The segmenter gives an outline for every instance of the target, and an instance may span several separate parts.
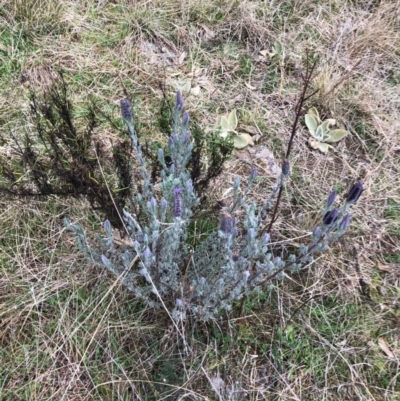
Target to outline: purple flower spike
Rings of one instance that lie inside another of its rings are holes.
[[[231,215],[227,213],[224,213],[222,216],[220,224],[220,230],[226,234],[230,234],[232,232],[233,224],[233,220]]]
[[[126,122],[131,122],[133,121],[133,117],[131,109],[131,105],[129,100],[125,98],[124,98],[120,100],[120,102],[121,114],[124,120],[128,121]]]
[[[350,214],[346,214],[341,221],[339,226],[339,230],[343,231],[346,230],[350,223],[351,217],[351,215]]]
[[[187,131],[183,134],[183,139],[184,143],[187,143],[189,141],[190,137],[190,133],[191,132]]]
[[[182,123],[183,125],[187,125],[189,121],[189,113],[186,111],[185,111],[182,118]]]
[[[256,178],[258,174],[258,170],[255,168],[254,168],[251,173],[250,176],[250,180],[252,181]]]
[[[168,140],[168,148],[171,150],[174,144],[174,141],[173,136],[170,136]]]
[[[146,260],[150,259],[151,255],[152,255],[150,250],[149,247],[146,247],[146,248],[143,255]]]
[[[112,228],[110,221],[107,219],[104,223],[104,229],[106,233],[107,233],[111,232]]]
[[[336,208],[332,210],[327,212],[324,217],[323,220],[323,224],[328,226],[335,222],[337,219],[339,210],[337,209],[339,208]]]
[[[336,198],[336,192],[337,191],[333,190],[328,197],[326,205],[327,208],[330,208],[333,204]]]
[[[346,202],[349,203],[354,204],[359,198],[364,190],[362,181],[359,181],[353,185],[347,197]]]
[[[177,186],[174,190],[174,205],[173,212],[175,217],[180,217],[182,214],[182,206],[181,189],[178,187]]]
[[[290,172],[290,164],[288,160],[286,159],[284,159],[282,165],[282,173],[284,176],[288,176]]]
[[[182,110],[184,105],[184,103],[181,92],[179,90],[176,95],[176,109],[178,110]]]

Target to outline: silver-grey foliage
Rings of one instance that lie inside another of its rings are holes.
[[[222,309],[229,310],[234,302],[254,290],[259,290],[273,280],[283,278],[287,272],[298,270],[313,261],[313,254],[327,249],[329,244],[341,236],[349,225],[350,217],[346,212],[361,194],[363,187],[361,182],[356,183],[343,206],[339,209],[333,207],[336,195],[333,191],[328,199],[323,215],[321,227],[315,227],[309,245],[301,244],[297,255],[290,255],[284,260],[273,255],[270,244],[270,235],[264,232],[265,217],[271,208],[279,189],[284,183],[289,173],[288,161],[269,198],[260,206],[246,202],[246,197],[257,175],[257,171],[253,170],[243,191],[240,190],[240,178],[233,182],[233,200],[221,217],[219,229],[212,233],[192,250],[188,242],[189,224],[193,217],[193,209],[199,203],[187,167],[193,147],[188,129],[189,116],[186,111],[182,117],[183,98],[178,92],[174,116],[174,131],[168,142],[168,147],[171,163],[167,164],[161,148],[158,153],[158,159],[162,166],[160,190],[156,190],[150,180],[150,176],[136,136],[130,104],[127,99],[121,100],[121,113],[128,127],[137,161],[142,175],[142,193],[137,194],[135,199],[146,216],[143,220],[125,210],[123,218],[129,239],[124,246],[116,246],[110,221],[106,220],[104,224],[104,235],[98,237],[96,241],[89,240],[81,226],[66,221],[66,226],[76,234],[79,247],[90,261],[112,272],[122,280],[123,285],[137,297],[143,300],[151,307],[169,306],[174,319],[184,319],[187,314],[204,321],[214,318]],[[244,209],[244,216],[240,226],[244,234],[238,235],[238,221],[234,216],[238,209]]]

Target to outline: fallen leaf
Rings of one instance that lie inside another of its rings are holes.
[[[318,149],[319,147],[319,142],[315,140],[311,139],[309,139],[308,142],[310,146],[314,149]]]
[[[394,354],[390,349],[388,344],[383,337],[379,337],[381,338],[378,338],[378,344],[382,351],[390,358],[395,359],[395,355]]]
[[[267,57],[265,56],[269,55],[269,50],[261,50],[260,53],[263,57]]]
[[[379,270],[385,271],[387,272],[391,272],[392,269],[390,265],[386,264],[378,263],[378,266],[377,266]]]
[[[246,132],[252,135],[257,135],[259,134],[259,130],[255,127],[246,125],[239,125],[238,130]]]
[[[198,24],[204,31],[204,39],[211,39],[215,37],[215,32],[213,31],[208,27],[204,24],[200,24],[202,23]]]
[[[192,95],[197,96],[200,94],[200,87],[198,84],[197,86],[191,89],[190,92]]]
[[[252,138],[254,142],[258,142],[261,138],[261,135],[259,134],[257,134],[252,137]]]

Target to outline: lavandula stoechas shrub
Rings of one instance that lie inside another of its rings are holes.
[[[349,207],[357,201],[363,190],[362,182],[356,183],[350,191],[345,203],[340,209],[333,207],[336,196],[334,190],[328,197],[320,227],[315,227],[309,245],[301,244],[297,255],[291,254],[284,260],[274,256],[271,250],[270,235],[264,231],[265,217],[270,210],[280,188],[288,177],[290,170],[288,160],[283,162],[281,175],[269,198],[259,207],[254,203],[246,203],[246,197],[257,175],[257,171],[253,169],[244,191],[240,192],[240,179],[236,178],[233,184],[233,202],[222,214],[219,229],[212,233],[192,250],[188,243],[188,228],[198,201],[187,166],[189,162],[193,146],[188,129],[189,115],[183,111],[183,98],[178,92],[175,105],[173,133],[168,142],[168,149],[172,163],[167,166],[162,149],[157,155],[162,167],[160,188],[156,190],[150,178],[135,131],[130,103],[125,99],[121,99],[121,113],[128,127],[142,179],[142,191],[134,198],[146,216],[146,224],[125,210],[123,220],[131,243],[117,249],[114,242],[112,226],[107,219],[104,224],[105,237],[98,236],[97,246],[88,247],[90,243],[82,228],[66,221],[67,227],[76,232],[79,247],[91,261],[111,271],[120,277],[123,283],[134,295],[153,307],[164,305],[170,308],[174,319],[184,319],[188,313],[198,319],[206,321],[215,317],[222,309],[229,310],[234,302],[254,290],[258,290],[273,279],[283,278],[286,271],[296,271],[312,261],[314,253],[327,250],[329,245],[344,233],[350,222]],[[245,234],[238,236],[238,220],[234,216],[239,207],[245,211],[241,226]]]

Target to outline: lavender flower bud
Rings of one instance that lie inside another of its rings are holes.
[[[333,190],[328,197],[326,205],[327,208],[330,208],[333,204],[336,198],[336,192],[337,191]]]
[[[151,253],[150,249],[148,248],[150,247],[146,247],[146,248],[143,255],[145,259],[146,260],[150,259],[152,254]]]
[[[205,277],[201,277],[199,280],[199,283],[202,287],[204,285],[206,281]]]
[[[354,204],[359,198],[364,190],[362,181],[359,181],[353,185],[347,197],[346,202],[349,203]]]
[[[151,208],[154,210],[157,208],[157,202],[155,198],[153,196],[150,201]]]
[[[176,95],[176,109],[178,110],[182,110],[183,106],[184,106],[184,102],[180,91],[178,91]]]
[[[189,142],[190,137],[190,133],[189,131],[185,131],[185,133],[183,135],[183,142],[185,143]]]
[[[177,186],[174,190],[174,205],[173,212],[175,217],[180,217],[182,214],[182,206],[181,189],[178,187]]]
[[[176,306],[176,307],[181,308],[183,308],[184,305],[182,300],[178,298],[177,298],[175,302]]]
[[[125,120],[132,123],[133,119],[133,117],[131,109],[131,105],[129,100],[125,98],[124,98],[120,100],[120,102],[121,114],[124,120]]]
[[[228,234],[230,234],[232,230],[233,226],[233,220],[231,215],[227,213],[224,213],[222,216],[220,223],[220,230],[225,233]]]
[[[284,159],[282,163],[282,173],[284,176],[288,176],[290,171],[290,164],[288,160],[286,159]]]
[[[323,219],[323,224],[328,226],[335,222],[337,220],[338,216],[338,208],[336,208],[332,210],[327,212],[324,216]]]
[[[341,221],[339,226],[339,230],[343,231],[346,230],[350,223],[351,217],[351,215],[350,214],[346,214]]]
[[[171,150],[174,144],[174,140],[173,136],[170,136],[168,140],[168,146],[169,150]]]
[[[247,270],[243,272],[243,275],[246,282],[250,276],[250,272]]]
[[[104,223],[104,231],[108,234],[110,234],[112,231],[112,227],[110,221],[107,219]]]
[[[182,118],[182,124],[186,126],[188,124],[189,120],[189,113],[186,111],[185,111]]]
[[[163,197],[160,203],[160,206],[162,210],[165,210],[167,206],[167,202]]]
[[[255,168],[254,168],[251,173],[249,179],[251,181],[252,181],[256,178],[258,174],[258,170]]]

